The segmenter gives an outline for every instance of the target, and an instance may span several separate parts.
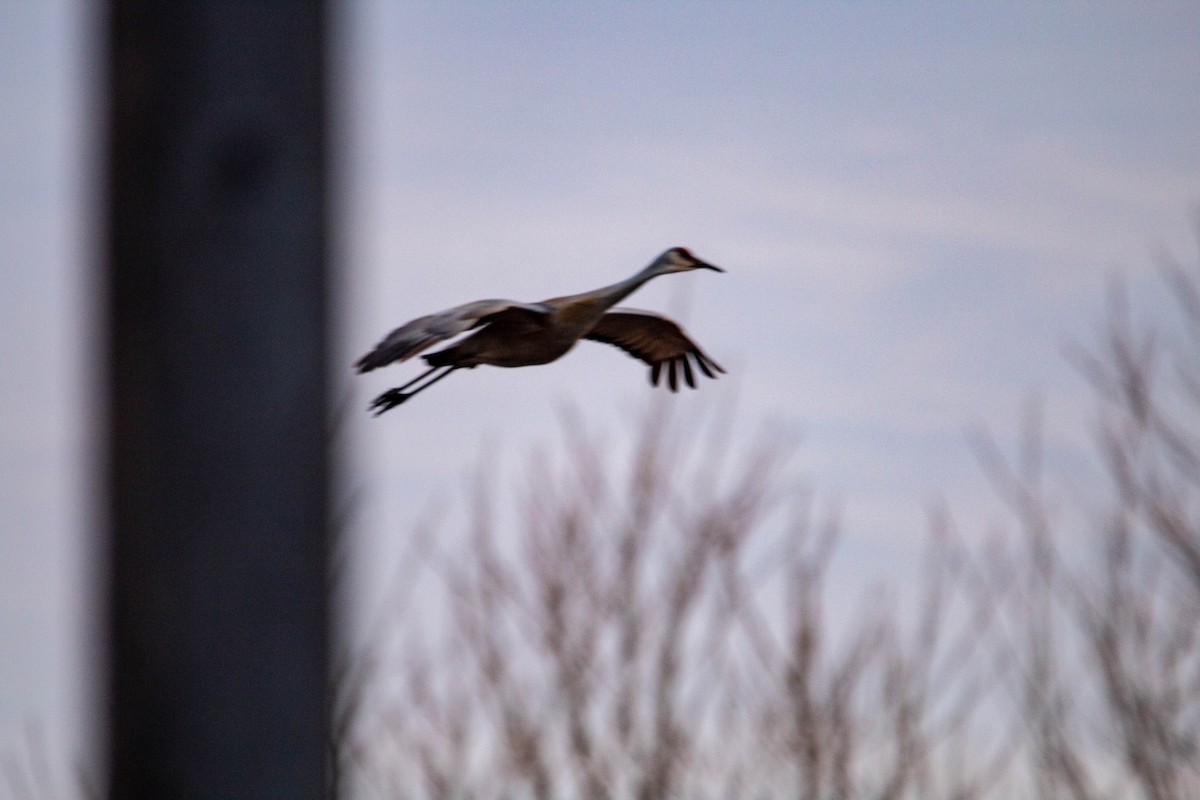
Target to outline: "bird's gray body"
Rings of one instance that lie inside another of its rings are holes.
[[[656,383],[662,366],[669,362],[669,386],[675,390],[677,361],[688,384],[695,386],[688,358],[692,357],[703,372],[713,378],[712,368],[721,371],[670,319],[647,312],[609,310],[652,277],[700,268],[722,270],[697,259],[684,248],[671,248],[638,273],[625,280],[590,292],[550,299],[535,304],[496,299],[477,301],[416,319],[394,330],[356,364],[358,371],[366,372],[393,362],[406,360],[437,343],[474,329],[472,333],[451,346],[423,357],[432,370],[445,367],[449,370],[408,394],[397,388],[375,400],[379,414],[456,369],[479,366],[520,367],[549,363],[565,355],[583,337],[614,344],[652,365],[651,379]]]
[[[568,352],[586,330],[578,332],[558,323],[556,310],[549,309],[543,313],[525,313],[511,310],[498,316],[476,332],[454,345],[423,357],[430,366],[455,366],[470,368],[480,365],[489,365],[501,367],[517,367],[539,365],[552,362]]]

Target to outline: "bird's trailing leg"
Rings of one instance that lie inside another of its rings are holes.
[[[439,367],[432,367],[402,386],[388,390],[380,395],[372,402],[370,409],[374,411],[377,416],[404,402],[414,395],[434,384],[458,368],[457,366],[449,366],[440,374],[425,383],[410,391],[404,391],[418,383],[432,373],[443,368]]]

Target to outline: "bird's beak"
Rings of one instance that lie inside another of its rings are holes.
[[[714,271],[723,273],[725,270],[715,265],[705,262],[697,260],[696,267],[701,268],[709,269]]]

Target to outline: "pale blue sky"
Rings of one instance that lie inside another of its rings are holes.
[[[440,3],[354,2],[337,7],[335,118],[338,198],[335,399],[350,415],[346,485],[361,490],[357,529],[366,587],[431,497],[456,498],[484,442],[516,454],[555,437],[559,406],[568,401],[617,439],[650,393],[643,368],[615,350],[587,342],[555,365],[518,371],[485,369],[454,376],[403,408],[373,420],[363,410],[373,394],[416,374],[412,365],[352,378],[348,365],[388,329],[417,315],[485,296],[532,300],[585,290],[629,275],[669,245],[685,245],[729,271],[661,278],[627,303],[674,313],[731,375],[677,401],[682,414],[708,412],[737,395],[737,430],[749,438],[764,424],[803,436],[797,474],[842,499],[848,532],[846,572],[871,570],[918,545],[929,498],[943,496],[967,517],[988,515],[988,494],[963,437],[979,423],[1011,437],[1030,392],[1044,395],[1056,463],[1069,472],[1086,433],[1088,403],[1062,355],[1063,342],[1094,335],[1108,279],[1121,274],[1152,310],[1157,249],[1195,259],[1192,213],[1200,194],[1200,10],[1194,3]],[[30,718],[70,728],[87,669],[79,642],[91,619],[80,585],[89,573],[86,444],[95,422],[88,320],[95,264],[86,189],[94,175],[91,85],[99,78],[86,2],[0,0],[0,350],[7,365],[0,388],[0,748]]]

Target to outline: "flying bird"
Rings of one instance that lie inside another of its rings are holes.
[[[622,281],[590,292],[529,303],[497,299],[476,301],[412,320],[391,332],[354,365],[361,374],[395,362],[403,362],[438,343],[467,332],[475,331],[447,348],[422,356],[429,368],[410,382],[379,395],[370,406],[376,416],[402,403],[457,370],[486,364],[501,367],[522,367],[548,363],[558,359],[584,338],[614,345],[650,365],[650,382],[657,387],[665,368],[668,387],[676,392],[680,376],[691,387],[696,387],[691,362],[710,379],[725,371],[701,350],[673,320],[651,312],[613,307],[653,277],[698,269],[725,271],[701,260],[681,246],[665,251],[643,270]]]

